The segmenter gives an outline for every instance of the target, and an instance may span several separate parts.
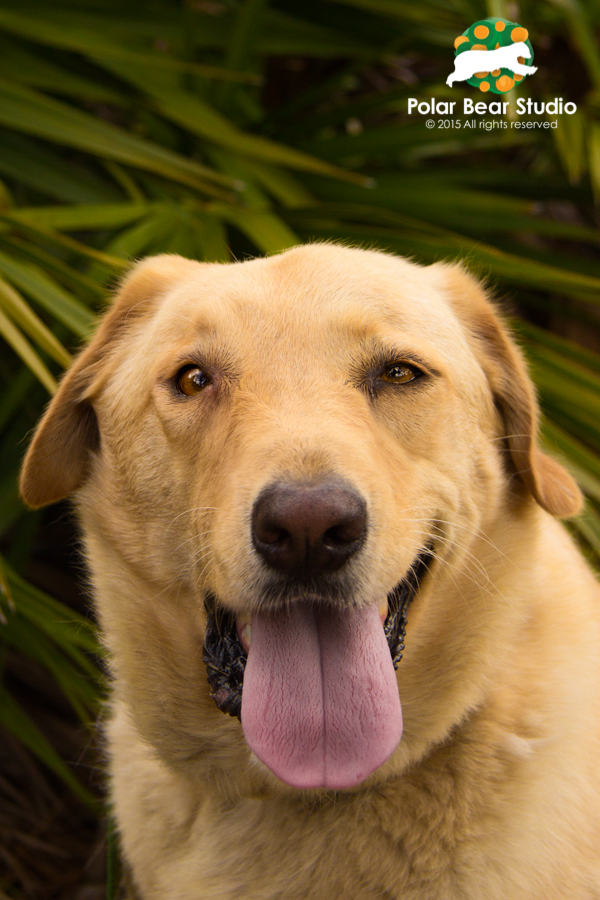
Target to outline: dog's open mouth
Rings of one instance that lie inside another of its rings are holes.
[[[402,731],[402,715],[394,671],[403,655],[407,610],[431,561],[432,551],[428,547],[417,556],[406,577],[387,596],[387,615],[377,606],[345,610],[300,599],[278,613],[254,614],[251,621],[238,621],[209,594],[205,599],[207,622],[203,653],[213,700],[220,709],[241,719],[247,743],[254,752],[282,781],[299,788],[347,788],[358,784],[387,759],[398,744]]]

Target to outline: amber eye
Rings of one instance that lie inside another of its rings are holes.
[[[179,371],[176,377],[176,385],[179,392],[187,396],[194,396],[210,383],[210,379],[200,368],[193,366],[188,366]]]
[[[414,381],[423,375],[422,371],[414,366],[401,362],[403,363],[396,363],[386,368],[380,377],[384,382],[395,384],[406,384]]]

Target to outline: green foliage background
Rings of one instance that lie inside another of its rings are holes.
[[[26,438],[74,353],[91,332],[112,288],[134,257],[165,251],[214,262],[279,251],[307,239],[335,239],[388,249],[426,262],[459,256],[522,311],[515,325],[529,358],[545,415],[544,441],[564,458],[587,494],[586,512],[571,525],[595,564],[600,560],[600,356],[592,349],[598,344],[600,149],[600,56],[595,35],[600,25],[598,0],[525,0],[521,4],[492,0],[130,0],[24,0],[20,4],[0,0],[0,532],[4,554],[0,570],[0,662],[13,650],[45,666],[84,723],[92,721],[101,700],[102,678],[93,659],[98,650],[93,625],[28,583],[24,575],[39,514],[26,513],[17,494],[17,474]],[[423,116],[407,116],[407,97],[461,100],[472,88],[444,85],[453,63],[453,41],[471,22],[491,15],[509,18],[528,27],[540,71],[519,86],[517,96],[576,101],[578,114],[560,117],[558,129],[548,131],[425,129]],[[0,722],[89,803],[93,799],[0,680]],[[563,335],[581,334],[585,347]]]

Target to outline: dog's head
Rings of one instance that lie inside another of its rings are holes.
[[[352,787],[376,770],[388,772],[445,733],[477,698],[486,644],[508,614],[498,597],[487,603],[484,568],[499,569],[505,532],[541,507],[559,517],[577,512],[580,492],[566,471],[537,448],[537,402],[524,363],[480,286],[459,267],[439,264],[426,268],[382,253],[315,244],[236,265],[201,264],[173,256],[151,258],[135,267],[94,337],[64,379],[35,435],[23,466],[21,490],[29,505],[40,506],[76,492],[103,625],[112,657],[117,696],[124,700],[140,732],[170,764],[202,767],[225,780],[268,777],[255,758],[293,787]],[[389,623],[413,594],[405,659],[398,669],[406,731],[397,751],[403,721],[393,660],[403,634]],[[241,726],[216,708],[231,703],[235,668],[242,683]],[[211,699],[202,657],[207,607],[214,646],[204,653],[215,678]]]

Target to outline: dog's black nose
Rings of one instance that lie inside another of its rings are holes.
[[[354,490],[338,481],[329,481],[316,484],[276,484],[265,489],[256,500],[252,514],[252,536],[254,547],[270,567],[302,579],[336,571],[362,546],[366,531],[366,504],[362,497]]]

